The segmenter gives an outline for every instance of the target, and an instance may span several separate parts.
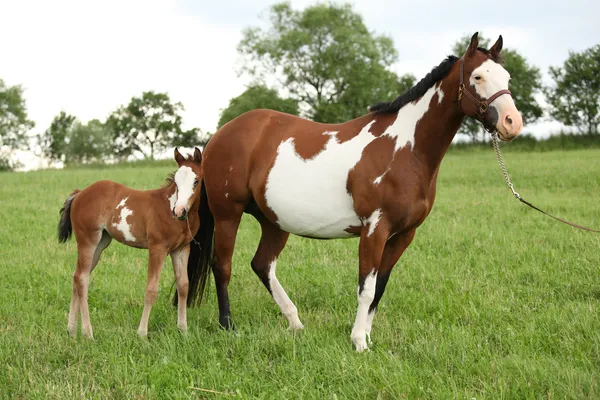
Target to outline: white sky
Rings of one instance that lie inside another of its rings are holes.
[[[259,0],[232,0],[217,2],[185,0],[114,0],[94,1],[56,0],[50,1],[0,0],[0,76],[8,85],[23,84],[30,118],[37,123],[31,134],[43,132],[62,109],[85,122],[94,118],[103,119],[118,106],[147,90],[168,92],[173,100],[182,102],[186,108],[183,119],[186,127],[198,126],[204,131],[214,132],[221,109],[227,106],[229,100],[244,91],[245,78],[236,76],[236,68],[239,64],[236,49],[243,28],[261,23],[259,16],[275,1]],[[415,2],[372,0],[354,0],[355,9],[362,14],[369,29],[392,36],[401,59],[393,68],[400,73],[411,72],[419,79],[451,52],[452,45],[459,36],[479,31],[488,38],[503,34],[505,47],[515,48],[547,76],[548,65],[561,65],[570,50],[580,51],[600,42],[600,2],[589,0],[531,2],[510,0],[500,2],[423,0]],[[546,122],[528,127],[524,130],[541,135],[560,129],[558,124]],[[291,1],[296,9],[315,1]]]

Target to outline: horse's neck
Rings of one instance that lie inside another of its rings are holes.
[[[431,115],[427,120],[421,122],[415,138],[415,147],[414,151],[425,164],[429,176],[433,178],[437,175],[437,171],[463,120],[464,114],[460,111],[457,100],[458,92],[458,82],[457,78],[451,75],[443,80],[440,88],[444,94],[441,103],[430,105],[436,109],[429,112],[436,112],[435,116]]]

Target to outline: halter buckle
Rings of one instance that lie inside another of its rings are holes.
[[[481,102],[479,106],[479,111],[481,115],[485,114],[487,112],[488,108],[488,104],[484,102]]]

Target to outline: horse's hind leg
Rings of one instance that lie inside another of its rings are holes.
[[[189,244],[177,251],[172,252],[171,255],[176,281],[178,300],[178,327],[181,332],[187,332],[187,317],[186,313],[187,309],[186,306],[189,287],[189,283],[187,271],[187,265],[190,252],[190,246]]]
[[[294,330],[302,329],[303,325],[299,319],[297,309],[276,277],[276,262],[280,253],[286,245],[289,236],[288,232],[283,231],[261,214],[254,214],[261,225],[262,233],[261,239],[256,253],[251,263],[253,270],[259,277],[267,289],[271,294],[274,300],[289,323],[289,329]]]
[[[215,259],[212,268],[215,280],[219,310],[219,321],[222,327],[226,329],[233,329],[233,323],[231,319],[230,306],[228,292],[228,286],[231,275],[231,269],[232,257],[239,225],[242,213],[240,210],[239,213],[234,213],[232,218],[226,219],[221,219],[215,216],[214,247],[214,255]]]
[[[71,336],[75,336],[77,325],[77,308],[81,313],[83,334],[92,340],[93,333],[89,315],[88,302],[89,277],[94,264],[94,256],[99,244],[102,240],[102,235],[101,231],[91,231],[93,232],[78,231],[76,233],[78,252],[78,258],[77,267],[73,277],[73,295],[71,303],[71,308],[69,316],[68,331]]]
[[[159,278],[167,252],[162,246],[149,246],[149,258],[147,282],[143,312],[138,330],[138,335],[143,337],[147,336],[148,322],[151,309],[157,298]]]

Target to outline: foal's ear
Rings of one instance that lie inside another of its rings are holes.
[[[477,51],[478,45],[478,32],[475,32],[475,33],[472,37],[469,45],[467,49],[466,54],[467,56],[471,56]]]
[[[202,161],[202,157],[201,152],[199,149],[200,148],[195,147],[194,154],[194,161],[198,163],[200,163]]]
[[[495,44],[489,49],[489,51],[494,59],[498,58],[500,52],[501,52],[503,44],[503,39],[501,35],[499,35],[499,37]]]
[[[174,151],[174,156],[175,160],[180,167],[185,160],[185,159],[178,150],[176,147]]]

